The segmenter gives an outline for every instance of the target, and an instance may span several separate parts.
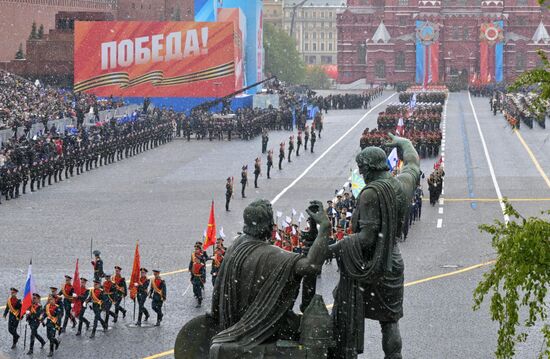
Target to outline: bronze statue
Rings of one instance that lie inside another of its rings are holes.
[[[393,146],[401,152],[404,165],[400,174],[394,177],[390,174],[384,150],[376,147],[365,148],[356,158],[359,169],[367,184],[360,194],[352,218],[353,234],[328,247],[330,222],[320,202],[313,200],[307,210],[311,228],[307,256],[291,253],[269,244],[273,222],[273,212],[269,201],[257,200],[245,208],[243,234],[236,238],[227,251],[215,284],[212,303],[212,313],[197,317],[184,326],[176,338],[175,359],[208,358],[212,359],[255,358],[312,358],[354,359],[364,350],[364,318],[376,320],[381,324],[383,337],[382,342],[386,359],[401,359],[401,341],[398,322],[403,315],[404,265],[397,245],[414,191],[420,178],[419,157],[409,140],[391,135]],[[324,259],[337,257],[340,275],[339,283],[333,293],[335,298],[331,324],[321,296],[315,295],[315,276],[320,273]],[[302,316],[291,311],[304,278]]]
[[[404,220],[408,214],[409,204],[420,177],[419,157],[410,140],[391,135],[392,141],[391,145],[396,146],[402,152],[404,164],[400,174],[395,177],[391,176],[384,151],[377,147],[367,147],[358,154],[356,158],[359,170],[368,185],[360,193],[352,219],[353,233],[330,247],[329,253],[337,258],[340,275],[340,280],[334,292],[335,301],[332,314],[333,318],[335,346],[330,352],[330,358],[341,359],[355,358],[363,352],[364,338],[364,318],[379,320],[382,330],[382,344],[386,359],[401,359],[401,339],[398,322],[403,315],[404,264],[396,241],[401,235]]]
[[[318,235],[306,256],[285,251],[268,243],[273,225],[273,211],[270,203],[265,200],[257,200],[249,205],[244,212],[244,225],[243,232],[227,250],[214,287],[211,315],[196,318],[183,327],[176,341],[175,358],[209,357],[214,358],[243,358],[253,352],[255,348],[269,341],[284,339],[299,343],[300,317],[292,309],[299,290],[302,276],[319,274],[328,252],[328,240],[330,224],[321,202],[313,201],[306,211],[319,227]],[[189,349],[189,345],[197,346],[197,342],[190,344],[187,336],[198,332],[211,339],[209,343],[203,339],[200,348]]]

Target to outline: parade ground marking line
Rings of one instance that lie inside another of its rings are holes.
[[[433,276],[410,282],[405,283],[404,286],[407,287],[416,285],[431,281],[453,276],[487,266],[494,264],[497,261],[492,260],[490,261],[484,262],[457,270]],[[171,349],[164,352],[145,357],[142,359],[156,359],[165,357],[174,354],[174,349]],[[333,304],[326,305],[327,309],[332,309]]]
[[[533,163],[540,174],[546,183],[549,188],[550,188],[550,180],[542,168],[540,164],[528,145],[527,144],[523,137],[517,129],[513,129],[516,135],[527,152]]]
[[[492,163],[488,150],[488,148],[476,113],[475,108],[472,101],[471,95],[468,91],[468,97],[469,101],[472,111],[473,116],[475,120],[478,131],[482,144],[484,152],[491,176],[494,187],[498,198],[505,222],[507,223],[510,221],[509,216],[505,212],[505,207],[502,194],[496,178],[495,172]]]
[[[271,202],[272,206],[290,189],[304,177],[307,173],[339,143],[352,131],[369,115],[376,109],[380,106],[384,104],[396,95],[396,93],[394,93],[388,97],[384,100],[373,107],[367,112],[353,125],[339,138],[306,168],[303,172],[286,187],[278,194],[277,194]]]

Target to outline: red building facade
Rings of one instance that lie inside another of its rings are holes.
[[[473,74],[479,73],[480,55],[480,28],[482,24],[499,20],[504,21],[504,59],[503,68],[505,81],[510,81],[523,71],[534,68],[541,63],[537,53],[538,48],[550,55],[550,38],[546,25],[550,23],[550,12],[545,8],[538,5],[537,0],[442,0],[348,0],[346,9],[337,16],[339,83],[349,83],[363,79],[368,83],[383,83],[414,82],[416,67],[416,20],[429,21],[439,26],[439,82],[450,82],[456,80],[467,82]]]

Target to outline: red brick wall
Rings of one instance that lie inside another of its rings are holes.
[[[91,1],[73,0],[0,0],[0,42],[2,45],[0,52],[0,61],[8,61],[14,59],[20,43],[22,43],[26,54],[26,41],[30,33],[33,21],[37,22],[37,29],[42,23],[47,34],[49,29],[55,29],[55,13],[62,11],[90,11],[113,12],[110,5],[103,3],[103,4]]]

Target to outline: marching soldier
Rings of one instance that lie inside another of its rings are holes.
[[[215,282],[225,254],[225,248],[223,247],[222,240],[220,237],[217,241],[216,246],[212,260],[211,277],[212,275],[212,284],[214,287],[215,283]]]
[[[280,144],[279,157],[279,170],[282,170],[282,163],[285,157],[285,146],[284,142]]]
[[[316,140],[316,133],[314,129],[312,127],[311,136],[311,153],[314,153],[314,147]]]
[[[61,334],[61,324],[63,320],[64,313],[63,308],[63,301],[62,297],[58,294],[58,288],[56,287],[50,287],[50,296],[54,298],[55,302],[55,303],[59,309],[58,320],[59,320],[58,324],[58,328]]]
[[[65,283],[62,288],[58,295],[63,297],[61,310],[64,311],[64,318],[63,325],[60,332],[61,333],[65,332],[69,319],[71,320],[73,329],[76,325],[76,321],[74,317],[71,312],[73,302],[75,301],[76,294],[74,293],[74,289],[71,283],[72,277],[65,275]]]
[[[294,137],[292,134],[289,138],[288,156],[288,162],[291,163],[291,155],[294,149]]]
[[[59,326],[61,312],[62,312],[61,308],[57,305],[56,300],[54,296],[50,295],[48,299],[48,304],[46,305],[44,313],[46,321],[45,325],[47,329],[47,338],[50,343],[50,351],[47,357],[53,357],[54,349],[57,350],[61,342],[56,338],[56,331],[60,331],[60,324]]]
[[[242,190],[241,194],[243,199],[247,197],[245,195],[245,190],[248,183],[247,176],[247,165],[246,165],[242,167],[241,178]]]
[[[190,264],[191,282],[193,287],[193,291],[194,295],[197,300],[196,308],[201,307],[202,303],[202,291],[204,284],[204,279],[206,275],[205,264],[201,260],[202,253],[200,253],[200,250],[196,250],[192,259],[192,263]]]
[[[103,291],[100,286],[101,282],[100,280],[93,280],[94,287],[89,290],[89,296],[85,304],[92,303],[92,309],[94,313],[94,319],[91,336],[89,337],[94,339],[98,323],[98,321],[106,332],[108,329],[106,322],[102,319],[101,314],[105,300],[106,299],[104,295]]]
[[[80,278],[81,293],[77,293],[77,297],[76,300],[80,302],[81,307],[78,316],[79,322],[77,331],[76,336],[80,336],[82,329],[82,324],[85,323],[87,331],[89,329],[90,323],[84,316],[86,309],[86,305],[88,301],[90,292],[86,289],[87,283],[87,279],[83,277]]]
[[[267,179],[270,179],[270,171],[273,166],[273,150],[269,150],[268,152],[267,161]]]
[[[225,207],[227,212],[229,212],[230,211],[229,206],[230,201],[233,195],[233,182],[231,177],[228,177],[226,183],[226,200]]]
[[[109,317],[112,316],[114,320],[116,318],[115,314],[111,309],[115,301],[114,296],[114,283],[111,279],[111,274],[105,274],[105,280],[103,284],[104,298],[104,309],[106,314],[105,317],[105,323],[108,328]]]
[[[12,336],[12,345],[11,349],[15,349],[20,336],[18,335],[17,330],[19,323],[20,318],[21,302],[17,297],[18,290],[15,288],[10,288],[10,296],[7,301],[6,307],[4,311],[3,316],[5,319],[9,313],[8,322],[8,331]]]
[[[297,139],[297,144],[296,155],[298,158],[300,150],[300,149],[302,145],[302,132],[300,129],[298,132]]]
[[[146,268],[141,268],[140,271],[141,275],[138,283],[133,283],[137,288],[137,297],[139,309],[138,314],[138,320],[136,324],[137,326],[141,326],[142,316],[145,315],[144,321],[148,321],[149,313],[145,307],[145,303],[148,295],[150,281],[147,277],[147,272],[148,272]]]
[[[94,280],[100,281],[104,276],[105,274],[103,270],[103,262],[101,258],[100,257],[100,251],[96,250],[93,253],[95,257],[95,260],[91,262],[92,265],[94,269]]]
[[[261,166],[260,159],[259,157],[255,159],[255,164],[254,175],[255,177],[254,182],[255,188],[259,188],[257,182],[259,177],[261,173]]]
[[[127,287],[125,279],[121,274],[121,266],[114,266],[115,274],[113,282],[114,282],[114,294],[113,294],[115,302],[114,301],[115,307],[115,313],[114,322],[116,323],[118,319],[118,313],[121,312],[124,319],[126,315],[126,309],[122,308],[121,305],[122,299],[127,296]]]
[[[166,287],[165,280],[161,279],[159,270],[153,270],[154,278],[151,283],[151,287],[149,293],[149,297],[152,298],[152,309],[157,315],[157,321],[155,326],[159,326],[163,318],[162,307],[163,304],[166,299]]]
[[[45,345],[45,340],[38,333],[38,329],[40,325],[43,313],[43,309],[40,303],[41,298],[38,293],[34,293],[32,299],[32,305],[26,313],[26,319],[29,324],[31,330],[30,345],[27,355],[32,355],[34,347],[35,339],[37,339],[41,344],[42,349]]]
[[[308,126],[306,126],[304,132],[304,149],[306,152],[308,148],[307,148],[310,135],[309,129]]]
[[[269,141],[269,137],[267,132],[264,128],[262,135],[262,154],[266,153],[267,149],[268,141]]]

